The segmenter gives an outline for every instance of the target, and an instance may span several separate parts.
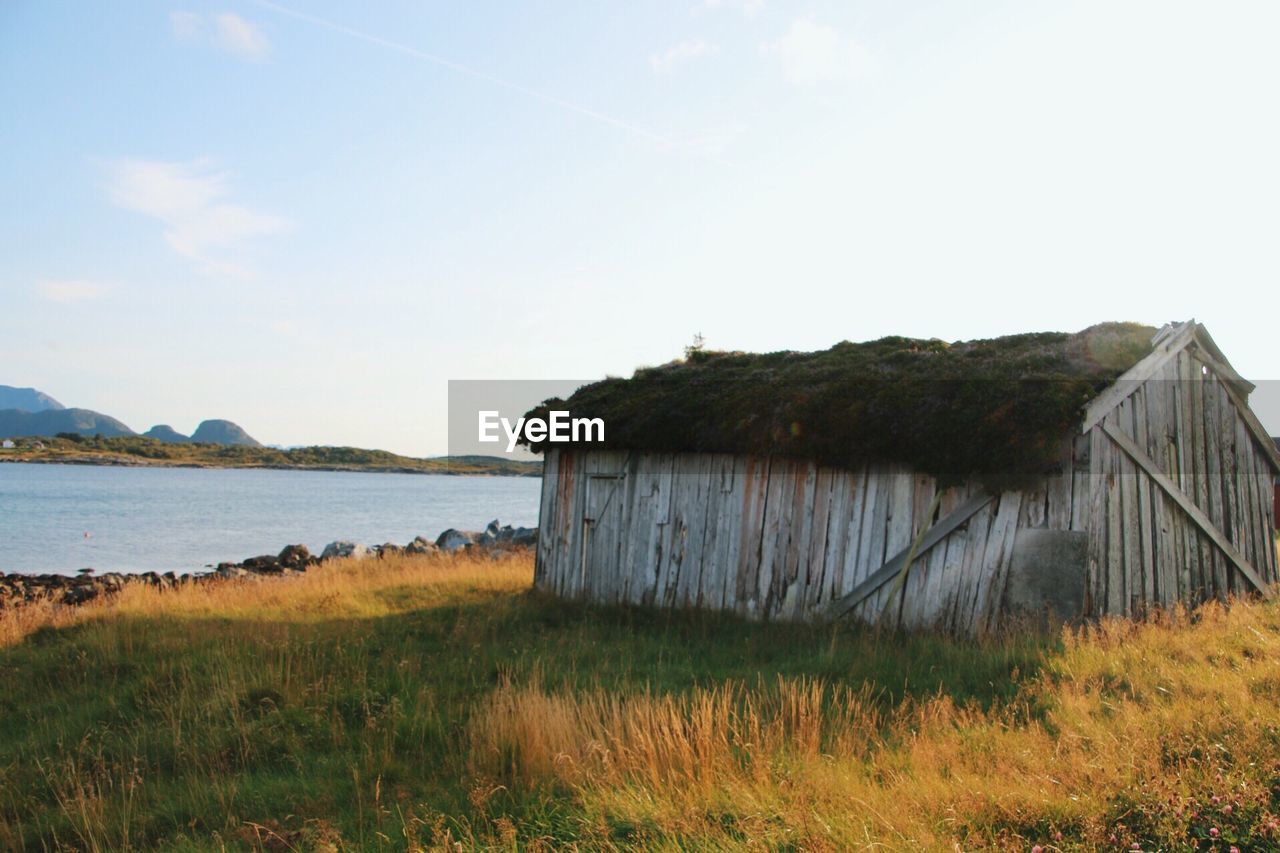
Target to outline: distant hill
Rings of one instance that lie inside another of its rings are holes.
[[[231,421],[214,419],[201,422],[191,437],[190,441],[197,442],[254,447],[262,447],[260,443],[247,434],[243,429]]]
[[[182,443],[191,442],[191,438],[176,431],[170,426],[166,424],[154,426],[142,434],[146,437],[153,438],[165,443]]]
[[[13,409],[34,413],[49,410],[65,410],[62,404],[45,393],[29,387],[21,388],[5,385],[0,385],[0,410]]]
[[[59,433],[71,433],[87,436],[101,435],[105,437],[134,436],[134,432],[123,423],[109,416],[86,409],[70,408],[47,409],[36,413],[11,408],[0,410],[0,436],[9,437],[36,436],[53,436]]]
[[[21,441],[18,447],[0,455],[0,462],[61,462],[83,464],[159,466],[180,465],[189,467],[254,468],[474,475],[540,476],[542,461],[521,461],[489,456],[441,457],[424,459],[400,456],[387,451],[345,447],[318,446],[298,447],[285,450],[270,447],[186,442],[164,442],[152,437],[133,435],[101,439],[70,436],[43,439],[41,448]]]

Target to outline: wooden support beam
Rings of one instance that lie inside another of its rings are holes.
[[[1153,340],[1153,351],[1118,378],[1115,383],[1092,400],[1086,407],[1080,432],[1086,433],[1122,402],[1130,396],[1144,383],[1150,379],[1172,358],[1195,339],[1198,324],[1194,320],[1162,329]]]
[[[1194,355],[1217,374],[1220,379],[1238,394],[1246,396],[1256,389],[1256,385],[1240,376],[1231,366],[1213,355],[1209,348],[1193,345]]]
[[[949,514],[927,530],[924,534],[875,571],[850,592],[832,604],[828,616],[833,619],[842,617],[903,570],[910,562],[930,549],[971,517],[993,499],[992,495],[980,492],[971,497]]]
[[[1280,455],[1272,438],[1248,405],[1246,396],[1241,393],[1241,388],[1231,377],[1239,378],[1234,370],[1213,358],[1206,350],[1199,349],[1194,352],[1194,357],[1201,361],[1223,381],[1223,387],[1245,425],[1254,438],[1258,449],[1276,473],[1280,475]],[[1251,387],[1251,383],[1245,383]]]
[[[1271,598],[1274,594],[1273,590],[1263,582],[1254,568],[1225,537],[1208,516],[1174,483],[1163,472],[1130,437],[1111,424],[1103,422],[1101,428],[1138,466],[1142,468],[1163,491],[1173,500],[1235,566],[1246,579],[1266,598]]]

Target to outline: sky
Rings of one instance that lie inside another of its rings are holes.
[[[598,378],[672,360],[700,333],[712,349],[807,350],[892,334],[959,340],[1038,330],[1074,331],[1104,320],[1203,321],[1241,374],[1260,382],[1254,405],[1271,432],[1280,433],[1274,317],[1280,280],[1280,3],[828,0],[683,0],[484,3],[319,0],[108,3],[2,0],[0,21],[0,383],[41,388],[64,403],[109,413],[139,432],[162,422],[188,433],[202,418],[231,418],[264,443],[357,445],[422,456],[445,452],[448,380]]]

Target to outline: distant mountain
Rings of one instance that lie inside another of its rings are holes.
[[[109,416],[86,409],[71,408],[48,409],[36,412],[30,412],[11,408],[0,410],[0,436],[9,437],[34,436],[53,436],[60,432],[73,433],[90,437],[99,434],[105,437],[131,436],[136,434],[123,423]]]
[[[90,437],[100,434],[104,437],[135,436],[135,432],[115,418],[91,410],[65,407],[58,401],[36,389],[0,385],[0,437],[54,436],[58,433],[72,433]],[[155,425],[142,435],[165,443],[197,442],[223,445],[262,446],[238,425],[228,420],[212,419],[201,422],[192,436],[185,436],[166,424]]]
[[[166,424],[154,426],[144,433],[143,436],[155,439],[165,443],[187,443],[191,441],[191,438],[176,431],[170,426]]]
[[[260,443],[247,434],[242,428],[230,421],[214,419],[201,422],[191,437],[190,441],[228,445],[239,445],[255,447],[262,447]]]
[[[9,409],[15,409],[33,413],[49,410],[65,410],[64,406],[56,400],[46,394],[30,387],[22,388],[4,385],[0,385],[0,410]]]

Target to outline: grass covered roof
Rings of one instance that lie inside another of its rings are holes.
[[[864,343],[842,342],[824,351],[758,354],[700,351],[664,366],[638,369],[630,379],[611,378],[581,387],[566,400],[550,399],[528,414],[542,416],[550,409],[567,409],[573,417],[601,417],[605,423],[605,448],[666,451],[778,454],[850,469],[871,461],[897,462],[953,482],[971,476],[1016,476],[1046,472],[1060,460],[1064,439],[1078,426],[1085,404],[1150,351],[1155,328],[1134,323],[1103,323],[1076,333],[1037,333],[955,343],[892,336]]]

